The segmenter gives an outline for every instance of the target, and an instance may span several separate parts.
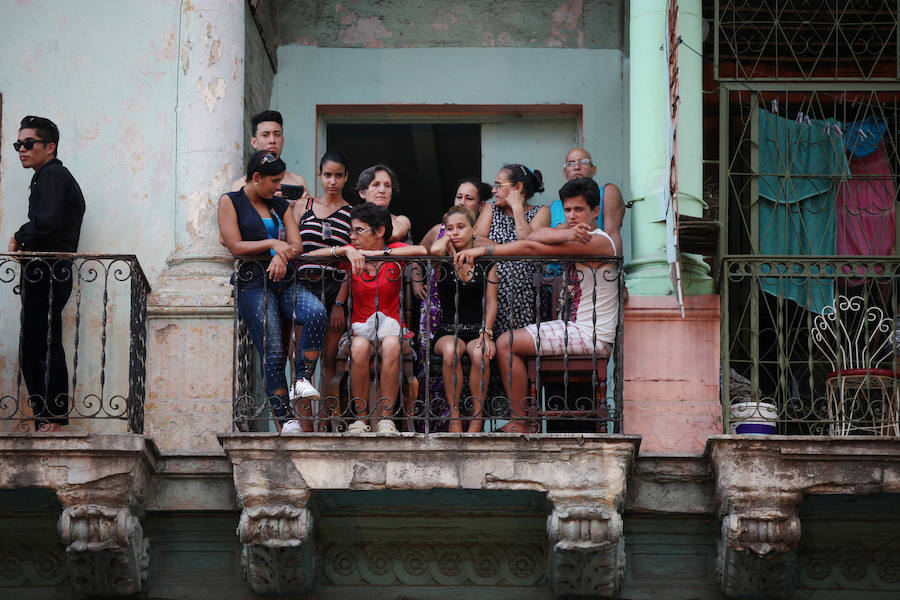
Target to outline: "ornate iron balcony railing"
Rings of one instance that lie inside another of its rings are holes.
[[[74,419],[103,419],[124,421],[129,432],[143,433],[146,367],[146,304],[150,286],[136,257],[132,255],[68,254],[54,253],[8,253],[0,256],[0,294],[7,309],[3,313],[3,325],[8,334],[3,337],[0,367],[0,426],[19,431],[32,431],[32,424],[65,422]]]
[[[900,289],[900,256],[772,257],[734,256],[724,259],[722,282],[723,315],[721,332],[722,376],[722,398],[726,430],[737,421],[741,425],[737,433],[849,434],[900,435],[900,407],[898,403],[898,293]]]
[[[385,280],[400,283],[399,305],[406,329],[398,374],[401,383],[397,399],[380,398],[375,404],[362,402],[373,390],[349,390],[347,372],[352,371],[354,358],[343,348],[337,353],[335,374],[329,381],[315,380],[322,398],[295,406],[294,414],[305,431],[342,433],[355,421],[378,420],[384,411],[401,430],[425,433],[448,430],[455,421],[464,430],[495,431],[512,418],[533,433],[579,431],[620,433],[622,417],[624,290],[621,258],[569,257],[508,257],[477,260],[474,273],[486,274],[479,294],[484,308],[489,285],[504,280],[505,275],[494,276],[493,265],[512,265],[521,295],[511,300],[516,314],[534,312],[534,322],[548,334],[547,322],[567,313],[576,302],[590,302],[592,324],[600,317],[593,287],[585,286],[587,297],[578,299],[571,293],[580,287],[572,265],[590,260],[589,276],[604,280],[612,288],[616,303],[614,343],[608,359],[599,343],[582,355],[567,347],[559,356],[536,357],[526,370],[529,378],[525,398],[510,399],[506,391],[513,383],[511,368],[505,382],[499,374],[498,358],[475,365],[479,377],[487,365],[491,371],[485,387],[469,389],[470,361],[465,355],[461,360],[462,378],[458,420],[451,406],[442,372],[442,361],[428,341],[438,323],[421,317],[421,313],[431,314],[436,301],[429,288],[445,277],[452,277],[451,257],[418,257],[406,260],[402,274],[396,269],[397,259],[369,259],[381,274],[389,270]],[[270,430],[272,401],[278,407],[279,398],[266,396],[265,372],[260,374],[253,344],[236,307],[234,321],[233,430],[250,431]],[[350,279],[346,271],[327,268],[341,264],[332,259],[304,259],[302,263],[316,266],[287,276],[282,293],[297,295],[298,286],[305,286],[321,299],[325,298],[323,281]],[[241,283],[257,277],[257,283],[274,292],[276,287],[258,276],[262,273],[259,259],[237,259],[234,267],[235,294],[242,294]],[[458,312],[451,329],[455,339],[475,336],[484,323],[461,325]],[[374,390],[380,390],[381,360],[377,353],[372,360],[369,380]],[[351,288],[346,319],[341,320],[341,332],[348,337],[354,296]],[[284,323],[288,347],[298,340],[294,323]],[[286,358],[287,382],[294,380],[290,357]],[[499,320],[511,317],[501,301]],[[426,299],[420,301],[413,290],[421,285]],[[453,303],[459,304],[459,287],[454,287]],[[386,305],[387,297],[378,297],[378,307]],[[595,343],[597,331],[592,325],[589,332]],[[497,343],[511,332],[494,335]],[[451,357],[454,368],[460,358]]]

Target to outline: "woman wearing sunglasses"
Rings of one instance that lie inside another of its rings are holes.
[[[239,314],[247,326],[254,344],[260,356],[264,385],[277,428],[284,433],[311,430],[312,400],[319,398],[319,393],[309,381],[323,341],[327,319],[325,308],[316,296],[296,281],[290,262],[301,248],[300,235],[287,200],[276,195],[286,170],[285,163],[274,154],[262,150],[253,154],[247,166],[246,183],[241,190],[221,195],[218,208],[218,221],[223,243],[236,258],[266,255],[266,259],[244,261],[233,278]],[[296,345],[299,349],[294,358],[295,379],[289,393],[284,372],[285,352],[284,325],[303,328]],[[302,428],[289,407],[293,402],[293,410],[303,422]],[[281,229],[285,235],[285,241],[279,240]]]

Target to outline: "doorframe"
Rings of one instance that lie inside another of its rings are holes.
[[[519,121],[536,120],[546,121],[575,119],[578,145],[582,145],[584,139],[583,104],[536,104],[530,105],[502,104],[492,105],[470,104],[405,104],[389,103],[385,104],[316,104],[315,147],[316,160],[321,156],[327,146],[327,125],[334,123],[363,123],[370,124],[451,122],[458,123],[511,123]],[[315,189],[316,196],[320,193],[318,178],[316,176]]]

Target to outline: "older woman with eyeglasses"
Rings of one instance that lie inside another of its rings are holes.
[[[236,302],[240,316],[247,326],[261,361],[263,381],[277,428],[284,433],[302,431],[289,406],[289,400],[296,404],[293,408],[304,422],[304,429],[310,429],[312,412],[311,402],[319,397],[319,393],[309,381],[323,341],[327,319],[325,308],[316,296],[296,281],[290,263],[301,248],[300,234],[286,199],[276,195],[286,170],[285,163],[274,154],[262,150],[253,154],[247,165],[246,183],[241,190],[224,194],[219,198],[218,221],[223,243],[236,258],[266,255],[265,261],[244,261],[233,281],[236,289]],[[302,328],[294,363],[295,379],[289,393],[284,371],[286,352],[282,326],[289,322]],[[282,229],[285,235],[285,241],[279,240]]]
[[[535,205],[529,206],[528,202],[534,195],[544,190],[541,172],[519,164],[506,164],[498,172],[493,185],[494,200],[485,205],[477,221],[476,227],[481,245],[500,244],[526,239],[536,229],[549,226],[550,214],[548,207]],[[498,288],[498,315],[493,332],[495,336],[507,330],[520,328],[535,323],[533,273],[528,263],[520,261],[503,261],[497,266]],[[483,238],[483,232],[487,232],[487,238]]]

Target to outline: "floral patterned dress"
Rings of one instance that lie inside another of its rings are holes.
[[[497,266],[498,288],[498,311],[493,330],[495,340],[500,332],[520,328],[535,322],[534,308],[535,300],[535,291],[533,283],[534,265],[521,261],[500,261]],[[494,203],[492,210],[492,218],[488,238],[496,244],[508,243],[517,240],[515,221]],[[530,222],[542,207],[534,205],[525,212],[526,221]]]

